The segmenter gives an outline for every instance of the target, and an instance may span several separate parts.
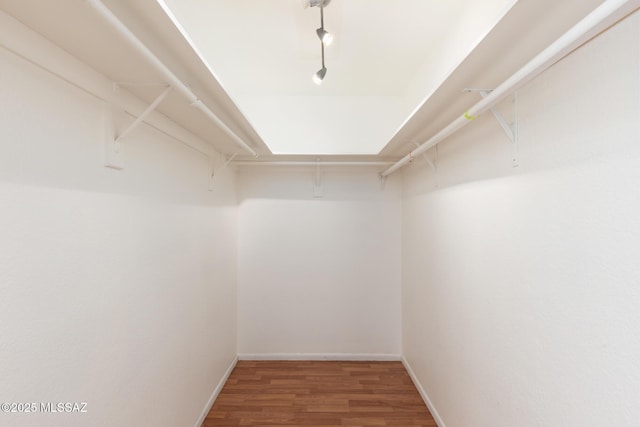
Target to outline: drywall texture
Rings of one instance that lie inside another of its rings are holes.
[[[211,161],[205,156],[143,124],[123,141],[126,166],[121,172],[103,167],[104,103],[1,48],[2,86],[0,93],[0,388],[0,402],[41,403],[87,402],[86,413],[41,413],[0,413],[0,425],[9,427],[48,426],[193,426],[236,354],[235,305],[236,200],[233,174],[217,174],[212,190],[208,192]]]
[[[387,182],[386,188],[382,190],[376,169],[348,172],[323,167],[321,179],[323,198],[314,198],[315,167],[304,170],[266,170],[240,170],[238,176],[238,316],[238,353],[256,355],[331,354],[344,357],[359,355],[400,355],[400,309],[401,189],[399,176]]]
[[[418,161],[406,170],[403,215],[403,351],[422,386],[446,426],[636,426],[640,417],[640,263],[640,120],[640,18],[636,14],[572,54],[518,92],[517,105],[520,142],[520,167],[512,169],[509,142],[489,113],[428,154],[437,163],[437,173]],[[512,117],[509,101],[499,108]]]

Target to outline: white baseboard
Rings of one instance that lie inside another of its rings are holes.
[[[398,354],[370,354],[348,353],[260,353],[256,354],[239,354],[237,359],[241,360],[266,361],[266,360],[275,361],[281,360],[282,361],[401,361],[402,357]]]
[[[401,360],[418,391],[428,408],[431,414],[439,427],[446,427],[444,422],[440,416],[437,411],[412,369],[410,365],[404,356],[402,356]]]
[[[215,401],[222,390],[226,382],[237,363],[238,357],[236,356],[226,371],[214,390],[210,398],[207,403],[194,427],[199,427],[203,424]]]

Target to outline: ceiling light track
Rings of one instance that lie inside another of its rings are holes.
[[[321,52],[322,68],[315,73],[312,77],[312,81],[317,85],[321,84],[327,72],[327,69],[325,65],[325,46],[329,46],[333,41],[333,35],[324,29],[324,7],[329,4],[330,0],[320,1],[314,1],[312,0],[307,3],[311,6],[316,6],[320,8],[321,26],[315,31],[321,43]]]

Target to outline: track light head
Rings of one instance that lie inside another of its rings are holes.
[[[327,71],[327,67],[323,67],[312,76],[313,81],[316,85],[320,85],[325,76]]]
[[[316,32],[319,38],[325,46],[329,46],[333,42],[334,36],[323,28],[317,28]]]
[[[303,8],[315,7],[319,7],[321,8],[327,6],[330,2],[332,0],[302,0],[302,4]]]

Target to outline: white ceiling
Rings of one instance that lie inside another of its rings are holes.
[[[470,0],[334,0],[325,10],[325,28],[336,36],[334,43],[325,49],[328,73],[321,87],[312,83],[311,77],[321,66],[320,43],[314,31],[320,26],[320,10],[316,8],[303,9],[301,0],[157,0],[168,12],[273,153],[280,154],[378,154],[427,95],[437,88],[512,6],[516,0],[485,0],[481,2]]]

